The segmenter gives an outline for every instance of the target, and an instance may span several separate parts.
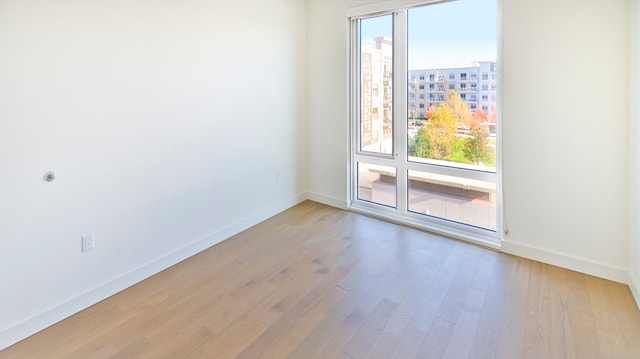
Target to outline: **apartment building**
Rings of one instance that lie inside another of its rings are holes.
[[[410,70],[408,78],[408,109],[412,118],[425,118],[426,111],[432,106],[436,107],[446,101],[451,91],[456,91],[464,101],[466,101],[471,111],[480,109],[488,115],[495,111],[497,95],[496,89],[497,75],[496,61],[480,61],[468,67],[460,67],[429,69]]]
[[[362,139],[361,148],[374,149],[381,152],[387,152],[391,150],[383,147],[390,146],[392,131],[392,115],[393,111],[392,102],[392,40],[384,37],[376,37],[374,46],[363,47],[361,54],[361,106],[362,110],[361,117],[361,123]]]

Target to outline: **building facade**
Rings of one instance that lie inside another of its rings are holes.
[[[467,104],[472,112],[479,108],[489,116],[495,111],[497,98],[497,69],[495,61],[480,61],[469,67],[435,69],[409,70],[408,105],[409,114],[412,118],[421,119],[426,118],[426,113],[430,106],[437,107],[446,101],[451,91],[456,91]]]
[[[393,106],[392,95],[393,82],[392,71],[392,39],[379,37],[375,39],[375,47],[363,47],[361,51],[361,103],[360,124],[361,128],[360,145],[361,149],[384,153],[390,153],[391,149],[386,145],[391,143]]]

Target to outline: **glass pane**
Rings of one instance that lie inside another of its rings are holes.
[[[373,18],[361,20],[360,55],[360,135],[360,150],[369,152],[391,154],[393,145],[392,104],[392,41],[393,27],[391,14]]]
[[[496,31],[496,0],[462,0],[410,9],[408,13],[408,115],[407,124],[409,161],[436,164],[494,172],[496,167],[496,124],[497,120],[496,61],[497,48]]]
[[[496,231],[496,187],[495,183],[417,171],[408,171],[408,210],[414,212]]]
[[[396,169],[392,167],[378,165],[366,163],[358,162],[358,199],[364,200],[396,208]]]

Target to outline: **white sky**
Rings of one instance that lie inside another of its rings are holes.
[[[496,60],[497,45],[496,19],[497,15],[496,0],[461,0],[410,9],[408,13],[408,61],[410,70],[419,69],[456,67],[467,66],[473,62],[481,60]],[[374,43],[373,38],[381,36],[392,38],[392,19],[390,15],[362,20],[361,25],[361,34],[363,46]]]

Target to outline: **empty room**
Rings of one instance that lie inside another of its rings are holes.
[[[631,0],[0,0],[0,358],[640,358],[640,1]]]

